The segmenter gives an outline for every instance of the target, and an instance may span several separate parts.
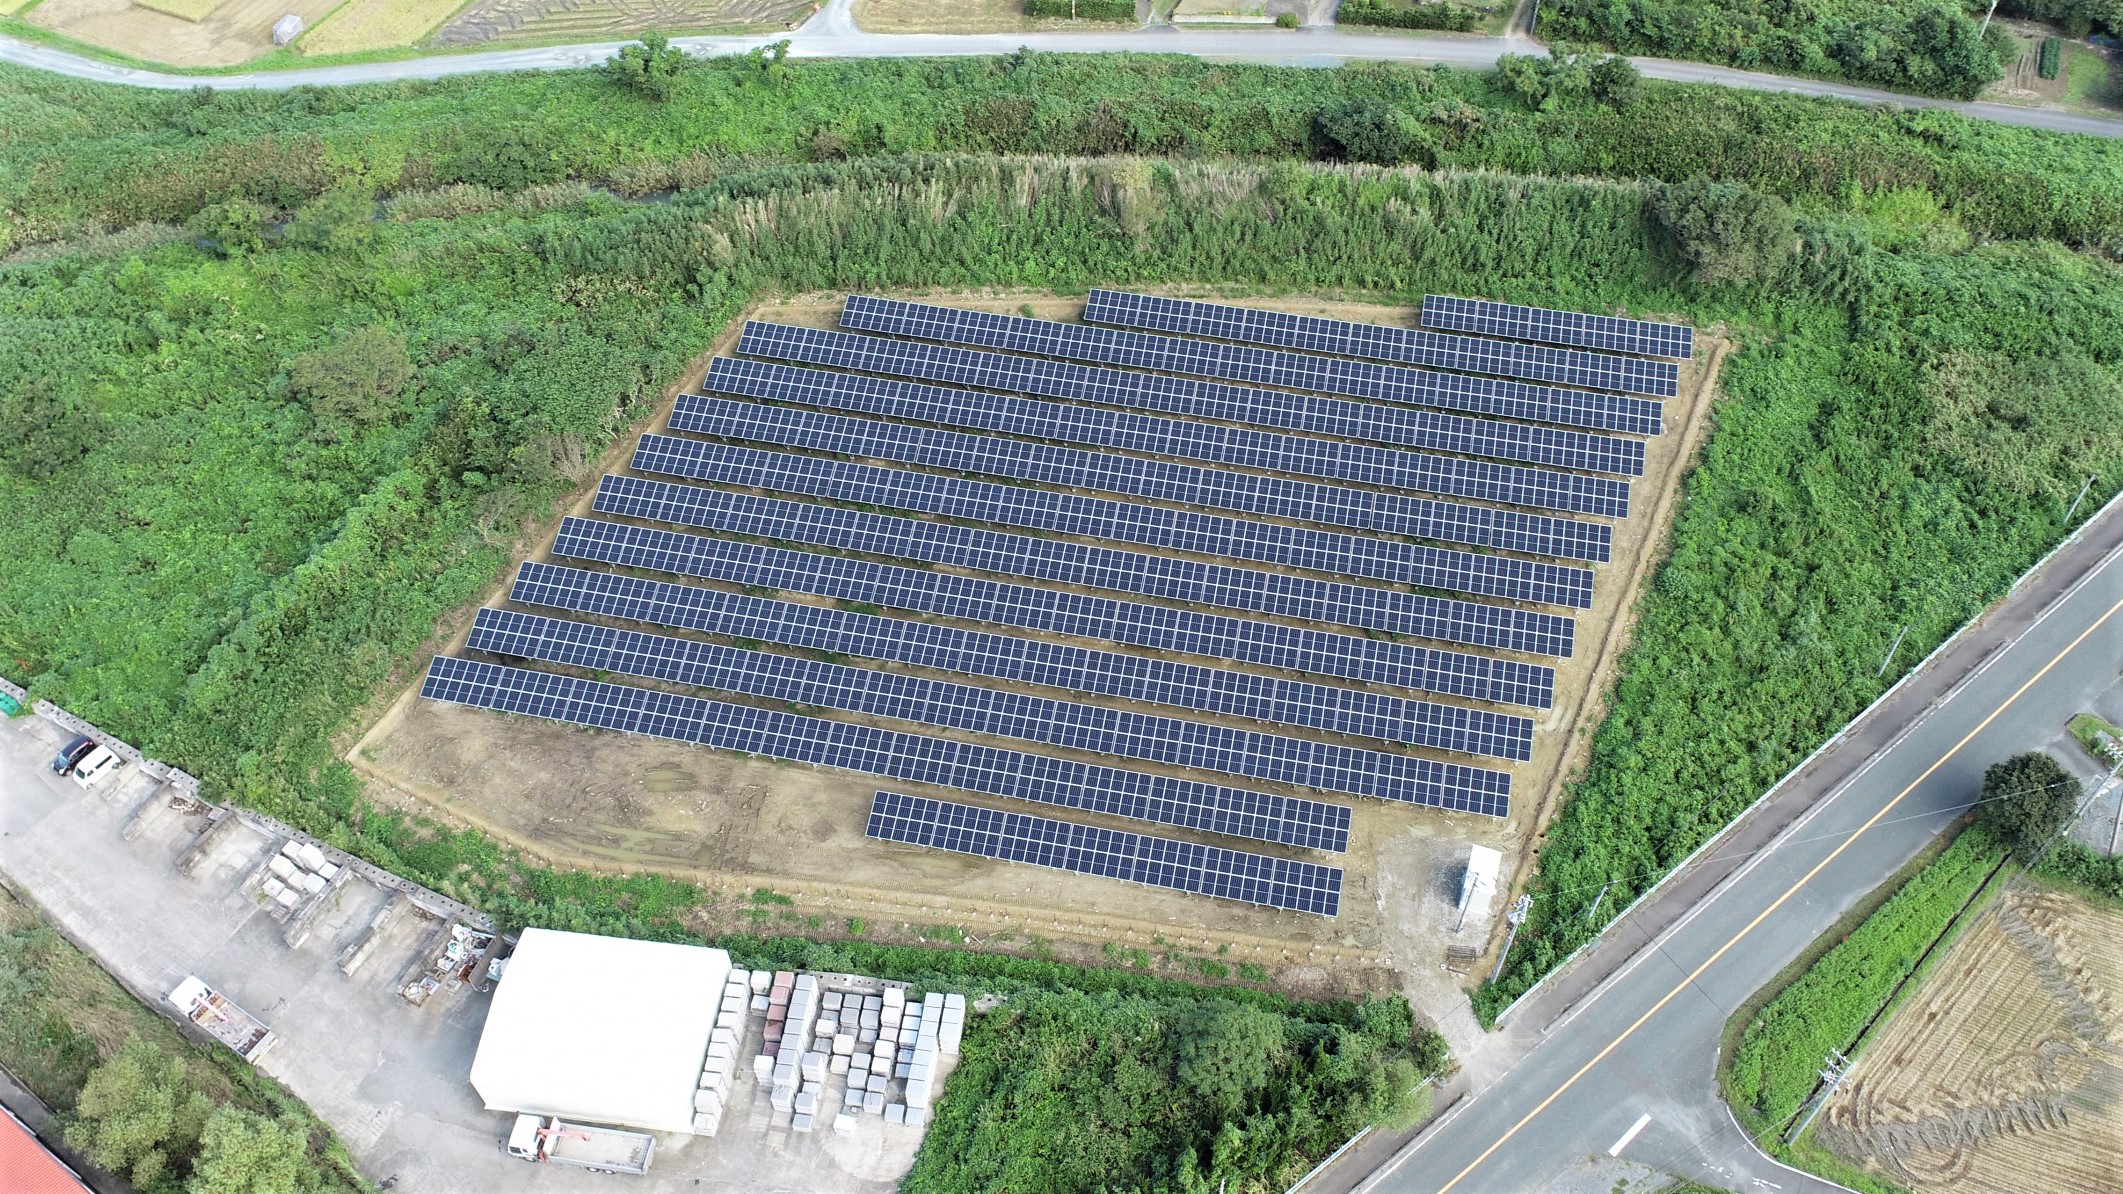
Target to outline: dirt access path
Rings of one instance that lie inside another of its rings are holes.
[[[1538,713],[1533,759],[1514,767],[1514,812],[1507,821],[1351,798],[1352,828],[1342,915],[1331,920],[930,851],[880,846],[864,838],[867,808],[878,779],[421,702],[414,685],[386,710],[350,755],[379,798],[453,824],[476,826],[549,866],[616,872],[653,871],[693,880],[718,896],[700,918],[703,928],[770,926],[833,935],[859,919],[867,932],[1058,951],[1067,956],[1155,961],[1214,975],[1216,968],[1259,967],[1283,987],[1324,994],[1400,988],[1437,1019],[1466,1015],[1464,994],[1500,942],[1502,897],[1455,935],[1451,916],[1470,843],[1492,846],[1506,854],[1505,884],[1518,884],[1571,770],[1581,764],[1614,659],[1629,639],[1630,611],[1664,542],[1674,509],[1670,494],[1703,442],[1722,343],[1714,340],[1684,376],[1683,396],[1669,403],[1669,432],[1651,442],[1646,476],[1635,486],[1633,516],[1616,526],[1615,563],[1599,569],[1596,608],[1579,617],[1579,654],[1559,667],[1556,707]],[[957,306],[1074,319],[1083,301],[1046,294],[921,295]],[[1255,305],[1408,326],[1414,309],[1335,300],[1247,298]],[[773,301],[751,315],[772,321],[823,327],[836,324],[841,295]],[[471,620],[464,610],[435,645],[442,651],[460,646]],[[619,472],[633,443],[630,436],[600,464]],[[531,558],[544,559],[551,525],[535,529]],[[754,903],[758,888],[790,898],[794,905]],[[987,804],[987,798],[938,789],[946,798]],[[679,389],[697,385],[705,357]],[[588,514],[588,489],[570,512]],[[741,320],[716,348],[732,348]],[[647,426],[665,424],[668,401]],[[505,582],[486,601],[503,603]]]

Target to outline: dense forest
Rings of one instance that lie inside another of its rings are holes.
[[[685,69],[650,87],[589,72],[270,94],[153,95],[0,71],[0,201],[14,253],[0,269],[0,613],[0,670],[201,775],[211,787],[520,923],[683,937],[692,887],[538,871],[481,837],[412,824],[370,806],[331,746],[361,704],[409,668],[438,619],[489,586],[529,519],[544,515],[732,316],[759,294],[849,289],[1209,284],[1232,294],[1304,289],[1405,302],[1429,289],[1681,317],[1730,337],[1722,404],[1613,691],[1613,710],[1542,854],[1531,918],[1501,982],[1476,996],[1487,1016],[1595,931],[1594,893],[1611,916],[1896,677],[1875,672],[1899,626],[1918,659],[2062,534],[2064,510],[2089,473],[2104,501],[2123,460],[2123,244],[2123,148],[1925,114],[1643,83],[1595,59],[1518,64],[1489,77],[1399,67],[1313,71],[1023,55],[982,62],[787,63],[765,56]],[[1061,1130],[1092,1106],[1128,1132],[1103,1162],[1149,1189],[1269,1189],[1443,1059],[1401,1006],[1310,1005],[972,954],[752,938],[728,942],[746,960],[848,964],[1018,992],[954,1084],[1017,1110],[996,1122],[955,1119],[948,1101],[912,1181],[927,1191],[1007,1185],[1014,1149],[1091,1147]],[[1159,1039],[1124,1069],[1085,1040]]]

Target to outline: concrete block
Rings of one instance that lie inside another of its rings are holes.
[[[863,1028],[857,1034],[858,1045],[865,1047],[873,1045],[878,1038],[879,1034],[877,1028]]]
[[[782,1112],[789,1112],[793,1110],[794,1091],[784,1087],[777,1086],[773,1090],[769,1099],[774,1110]]]
[[[836,1011],[842,1007],[845,997],[842,992],[834,991],[826,991],[823,996],[822,1007],[828,1011]]]
[[[762,1082],[767,1082],[771,1080],[775,1066],[775,1060],[770,1054],[762,1053],[753,1058],[753,1071],[755,1079]]]
[[[693,1103],[695,1113],[721,1114],[723,1106],[720,1095],[710,1090],[696,1090]]]
[[[821,1036],[834,1036],[840,1031],[840,1021],[837,1015],[831,1014],[821,1014],[816,1023],[815,1031]]]
[[[871,1091],[864,1094],[862,1107],[864,1114],[877,1115],[882,1113],[885,1103],[885,1097],[881,1092]]]
[[[889,1079],[884,1072],[873,1072],[865,1079],[865,1087],[868,1091],[881,1094],[886,1090]]]
[[[917,1081],[925,1083],[931,1078],[932,1067],[918,1061],[910,1065],[907,1077],[910,1084]]]
[[[837,1134],[852,1135],[856,1128],[856,1116],[844,1112],[836,1116],[834,1120],[833,1129]]]
[[[893,1072],[895,1077],[903,1080],[909,1077],[911,1070],[911,1062],[901,1062],[896,1064]]]
[[[966,1007],[965,997],[958,993],[949,993],[944,996],[944,1004],[947,1011],[957,1011],[962,1015]]]
[[[693,1122],[693,1134],[700,1136],[714,1136],[719,1128],[720,1115],[695,1114]]]
[[[850,1068],[850,1058],[843,1056],[835,1055],[828,1060],[828,1074],[839,1075],[848,1073]]]
[[[805,1090],[797,1093],[794,1097],[794,1110],[799,1114],[811,1114],[816,1112],[819,1100],[816,1091]]]
[[[915,1080],[911,1078],[906,1082],[905,1097],[908,1107],[928,1107],[930,1099],[930,1088],[927,1080]]]
[[[836,1055],[845,1056],[852,1055],[855,1048],[856,1040],[853,1034],[847,1033],[833,1035],[831,1043],[831,1051]]]
[[[818,1053],[805,1053],[800,1063],[800,1069],[806,1081],[815,1081],[821,1079],[826,1071],[826,1056]]]
[[[889,1124],[896,1124],[903,1123],[906,1110],[904,1105],[896,1102],[887,1104],[883,1112],[885,1121]]]
[[[763,993],[754,995],[751,1000],[751,1010],[756,1013],[763,1013],[768,1011],[770,1004],[770,997]]]
[[[928,1112],[926,1107],[917,1107],[910,1104],[905,1113],[905,1122],[907,1126],[916,1127],[921,1127],[925,1124]]]
[[[866,1092],[859,1088],[851,1087],[843,1092],[843,1106],[851,1108],[859,1107]]]
[[[765,994],[771,989],[774,977],[771,972],[763,970],[751,971],[748,977],[749,989],[755,994]]]
[[[798,1112],[793,1117],[791,1123],[792,1130],[799,1133],[809,1134],[813,1131],[814,1123],[814,1115]]]

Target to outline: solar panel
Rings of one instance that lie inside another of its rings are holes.
[[[880,791],[874,795],[866,836],[881,840],[946,850],[1325,916],[1337,916],[1343,875],[1341,869],[1017,813],[998,811],[933,799]]]
[[[581,623],[511,610],[480,609],[466,648],[518,657],[946,728],[1400,802],[1502,815],[1510,784],[1507,773],[1360,748],[997,690],[887,671]]]
[[[1533,726],[1529,718],[1434,704],[1395,696],[1028,639],[526,561],[509,595],[517,603],[644,622],[736,638],[1098,695],[1447,750],[1483,754],[1477,744],[1529,753]]]
[[[651,434],[641,436],[630,464],[636,471],[1065,534],[1135,543],[1170,550],[1571,608],[1589,608],[1593,600],[1591,570],[1500,556],[1492,556],[1077,495]],[[830,439],[814,445],[834,450]]]
[[[1060,807],[1327,851],[1346,851],[1350,816],[1348,807],[1030,754],[1006,749],[440,655],[422,684],[423,698],[888,777],[1003,796]]]
[[[848,297],[840,323],[845,328],[1237,382],[1419,405],[1600,430],[1655,435],[1662,431],[1662,404],[1655,399],[1566,389],[1512,380],[1436,372],[1389,365],[978,312],[854,294]]]
[[[1479,419],[1432,410],[1233,385],[1203,379],[1137,372],[940,345],[753,321],[746,324],[737,351],[752,356],[1186,416],[1592,472],[1643,475],[1644,441],[1577,430]],[[1454,483],[1540,490],[1546,474],[1452,457],[1419,455],[1413,468]],[[1618,484],[1603,478],[1566,478],[1577,502],[1611,497]],[[1541,501],[1514,499],[1519,504],[1590,511],[1557,498]]]
[[[637,566],[652,558],[660,570],[683,575],[1077,637],[1490,702],[1547,708],[1553,704],[1554,669],[1543,665],[1463,654],[1387,640],[1344,635],[1067,591],[1043,589],[937,571],[582,519],[565,520],[551,550],[558,557]],[[646,586],[657,582],[527,562],[523,576],[559,585],[563,575],[596,576],[617,585]]]
[[[1611,557],[1611,526],[1246,473],[1238,473],[1049,444],[856,418],[840,414],[688,394],[678,400],[668,421],[671,429],[717,437],[828,451],[847,457],[887,461],[1246,513],[1553,558],[1607,562]]]
[[[607,475],[593,503],[597,512],[787,542],[1053,581],[1177,601],[1499,649],[1568,658],[1574,646],[1574,620],[1567,616],[1487,605],[1051,539],[679,485],[649,479]]]
[[[1421,322],[1428,327],[1640,355],[1688,359],[1693,357],[1693,329],[1688,326],[1562,311],[1448,296],[1425,295]]]
[[[1198,301],[1093,289],[1082,318],[1089,323],[1189,335],[1538,382],[1663,397],[1677,395],[1678,370],[1670,363],[1563,348],[1555,348]]]

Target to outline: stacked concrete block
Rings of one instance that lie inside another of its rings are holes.
[[[856,1128],[856,1119],[854,1115],[844,1112],[835,1116],[833,1128],[836,1133],[843,1134],[853,1134]]]
[[[813,1131],[814,1123],[814,1115],[805,1113],[799,1112],[793,1115],[791,1122],[792,1129],[796,1132],[808,1134]]]
[[[885,1097],[882,1093],[875,1091],[865,1091],[862,1097],[862,1110],[865,1114],[876,1115],[882,1114],[885,1106]]]
[[[833,1075],[844,1075],[849,1073],[851,1058],[847,1056],[837,1055],[828,1056],[827,1073]]]
[[[905,1116],[907,1108],[903,1104],[894,1102],[886,1105],[883,1112],[886,1123],[891,1124],[900,1124],[905,1122]]]
[[[952,993],[945,996],[941,1023],[939,1028],[938,1047],[944,1055],[957,1056],[962,1042],[966,1005],[963,994]]]

